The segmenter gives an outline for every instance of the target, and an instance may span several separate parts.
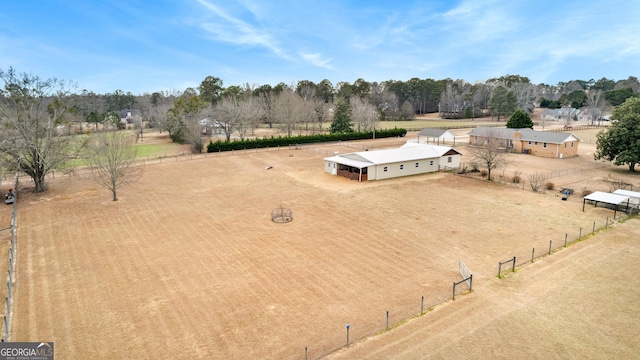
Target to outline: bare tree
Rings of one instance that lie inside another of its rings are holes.
[[[111,131],[92,134],[87,145],[87,159],[93,179],[100,185],[112,192],[112,201],[117,201],[117,190],[123,186],[130,183],[138,178],[141,167],[134,167],[134,161],[136,157],[136,150],[133,146],[133,137],[125,132]]]
[[[216,109],[222,122],[222,129],[225,135],[228,142],[233,134],[237,133],[240,139],[244,140],[248,133],[252,132],[263,115],[263,109],[258,100],[252,95],[247,95],[244,99],[241,97],[224,97],[217,105]]]
[[[527,112],[532,113],[535,107],[534,103],[538,97],[537,94],[537,90],[536,86],[530,83],[526,82],[518,82],[511,85],[510,89],[516,97],[517,103],[518,108]]]
[[[587,110],[591,115],[591,124],[595,124],[596,121],[600,123],[607,104],[602,90],[588,90],[585,91],[587,98],[586,97]]]
[[[167,119],[169,109],[171,109],[174,104],[159,104],[159,105],[151,107],[150,112],[150,120],[159,130],[161,132],[164,130],[170,133],[172,129],[169,126]]]
[[[543,174],[536,173],[534,174],[529,175],[529,179],[530,185],[533,191],[536,192],[543,187],[544,184],[547,177]]]
[[[472,94],[473,92],[472,103],[475,107],[476,103],[480,109],[484,110],[489,108],[489,104],[491,99],[492,89],[491,87],[483,83],[477,83],[473,85]],[[476,110],[472,108],[472,113],[475,117]]]
[[[219,125],[226,138],[226,141],[230,141],[231,137],[235,130],[235,124],[236,122],[234,118],[237,116],[238,110],[238,99],[234,97],[223,97],[216,105],[214,115],[211,117],[219,120]]]
[[[411,120],[415,119],[415,111],[413,106],[409,101],[405,101],[402,105],[400,109],[400,118],[403,120]]]
[[[350,100],[351,111],[352,119],[355,125],[355,130],[358,132],[363,132],[372,131],[375,127],[375,122],[377,118],[378,114],[375,107],[367,100],[359,97],[352,96]]]
[[[314,100],[317,98],[316,91],[317,86],[313,82],[307,81],[299,81],[295,91],[302,99],[305,110],[302,115],[304,116],[299,120],[304,121],[305,125],[305,130],[309,130],[309,123],[315,121],[315,105]]]
[[[205,126],[201,121],[205,117],[208,109],[203,109],[193,116],[188,117],[184,119],[184,137],[185,141],[191,145],[191,149],[192,153],[202,153],[204,146],[203,134]]]
[[[459,80],[455,82],[448,82],[440,97],[439,106],[439,116],[442,118],[460,118],[464,117],[465,107],[465,83]]]
[[[501,146],[505,143],[498,138],[490,130],[485,136],[483,145],[470,146],[469,148],[472,158],[486,166],[488,173],[487,179],[491,181],[491,170],[501,167],[504,164],[509,161],[508,154]]]
[[[328,121],[329,121],[330,117],[330,110],[332,106],[332,103],[326,103],[323,99],[319,98],[315,98],[312,105],[313,107],[313,112],[314,120],[317,124],[319,133],[323,131],[323,124]]]
[[[300,96],[288,89],[285,89],[277,96],[273,104],[273,108],[276,121],[281,123],[284,125],[287,136],[291,136],[297,122],[305,118],[308,113],[308,108],[304,106],[303,100]]]
[[[76,138],[62,134],[57,127],[62,124],[65,114],[70,107],[69,103],[71,91],[65,82],[55,79],[49,79],[45,80],[25,73],[19,74],[12,68],[6,71],[0,70],[0,79],[5,83],[0,90],[0,122],[3,126],[3,130],[0,136],[0,161],[8,170],[23,172],[30,176],[34,182],[36,192],[46,191],[45,176],[55,169],[63,169],[69,160],[76,157],[83,144]]]

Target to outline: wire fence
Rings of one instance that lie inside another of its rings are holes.
[[[380,310],[379,325],[372,325],[354,326],[354,324],[345,324],[342,344],[334,348],[328,352],[321,350],[317,351],[312,347],[305,347],[304,352],[305,360],[312,358],[323,358],[335,353],[355,342],[361,341],[369,337],[377,335],[393,329],[413,319],[424,316],[438,307],[450,301],[455,301],[457,296],[465,295],[472,292],[472,275],[470,270],[459,259],[459,265],[460,277],[453,283],[450,293],[443,290],[439,292],[421,296],[421,298],[416,300],[414,307],[403,307],[403,308]],[[338,336],[333,336],[331,340],[340,339],[339,333]]]
[[[11,313],[13,298],[13,288],[15,280],[15,276],[14,272],[15,268],[15,260],[16,250],[15,252],[16,240],[17,212],[19,177],[17,174],[16,177],[15,184],[13,188],[13,194],[12,211],[10,227],[1,230],[10,230],[10,236],[8,268],[7,289],[6,287],[5,304],[6,304],[4,316],[2,337],[0,341],[5,342],[9,342],[9,332],[11,324]]]
[[[318,355],[313,353],[312,348],[305,346],[304,353],[305,359],[314,358],[323,358],[335,353],[356,342],[361,341],[369,337],[378,335],[395,328],[413,319],[426,315],[437,307],[451,301],[455,301],[456,296],[472,293],[472,271],[459,259],[459,271],[461,275],[459,280],[453,282],[452,292],[447,296],[444,292],[433,294],[425,301],[425,295],[420,298],[420,312],[405,309],[404,312],[388,310],[380,312],[380,326],[361,331],[352,324],[346,324],[343,337],[343,343],[329,352]],[[608,229],[631,218],[633,215],[624,214],[615,220],[609,217],[600,222],[594,222],[588,226],[578,228],[574,234],[567,233],[557,239],[549,240],[547,244],[540,243],[533,247],[530,252],[524,249],[512,257],[498,263],[498,277],[502,279],[509,273],[513,272],[540,259],[551,255],[561,250],[595,235],[600,231]]]
[[[512,257],[498,263],[498,271],[497,276],[502,279],[505,274],[516,271],[526,265],[531,264],[540,259],[549,256],[558,251],[593,236],[598,232],[609,228],[625,221],[634,216],[634,215],[622,213],[615,219],[608,217],[604,220],[599,222],[594,222],[584,227],[580,227],[573,233],[566,233],[560,237],[546,241],[538,241],[530,250],[522,249]]]

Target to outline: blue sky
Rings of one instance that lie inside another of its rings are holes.
[[[352,83],[360,77],[368,81],[407,80],[413,77],[439,79],[451,78],[474,82],[509,74],[528,76],[533,83],[557,84],[562,81],[606,78],[617,80],[640,75],[640,2],[625,0],[457,0],[418,1],[346,0],[307,1],[303,0],[113,0],[107,1],[75,0],[4,1],[0,11],[0,68],[6,70],[10,65],[22,72],[74,81],[79,88],[101,93],[112,92],[117,89],[139,93],[195,87],[208,75],[220,77],[225,85],[295,83],[299,80],[330,80],[334,85],[341,81]]]

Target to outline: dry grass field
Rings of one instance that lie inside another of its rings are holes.
[[[634,241],[604,241],[601,234],[560,251],[502,280],[496,278],[497,264],[517,254],[530,254],[532,248],[545,249],[551,239],[563,240],[566,232],[577,238],[578,228],[601,227],[613,211],[589,206],[583,213],[581,197],[562,201],[551,192],[545,194],[442,172],[364,184],[324,174],[321,150],[277,150],[219,155],[147,165],[139,181],[119,192],[119,201],[111,202],[109,193],[81,174],[51,178],[47,194],[30,194],[25,180],[19,203],[16,280],[11,341],[54,341],[58,358],[136,358],[300,359],[326,356],[348,358],[424,358],[433,353],[433,358],[504,357],[548,358],[536,355],[540,348],[570,356],[575,347],[552,346],[544,335],[585,335],[598,323],[607,328],[599,333],[625,345],[619,354],[627,354],[629,344],[638,343],[637,324],[623,320],[638,316],[638,288],[633,285],[633,262],[640,251]],[[457,259],[463,259],[474,273],[474,292],[451,301],[451,282],[460,280]],[[421,296],[432,311],[379,336],[367,338],[385,327],[385,315],[388,310],[392,326],[420,312]],[[270,220],[271,211],[281,206],[292,209],[294,221],[278,225]],[[565,182],[575,185],[605,177],[610,168],[581,172],[582,176]],[[591,343],[576,357],[596,357],[612,348],[584,338]],[[630,220],[602,234],[638,234],[638,220]],[[589,161],[582,157],[551,165],[570,169]],[[528,310],[535,296],[547,305],[544,311]],[[597,314],[599,321],[578,321],[564,317],[567,312],[579,318]],[[355,345],[347,350],[337,350],[345,344],[345,324]],[[347,152],[355,148],[333,146],[322,150]],[[529,156],[520,162],[532,161],[534,170],[541,160]],[[544,330],[547,320],[552,327],[536,337],[529,332]],[[452,338],[459,339],[451,353],[446,344]],[[415,325],[441,334],[434,340],[429,330],[416,331]],[[425,347],[402,345],[405,338]],[[611,267],[608,273],[593,264]],[[424,336],[410,338],[413,331]]]

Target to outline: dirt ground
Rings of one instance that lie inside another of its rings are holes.
[[[537,262],[503,279],[489,279],[476,287],[472,294],[437,308],[426,316],[418,317],[395,329],[353,344],[327,357],[331,359],[509,359],[518,358],[541,359],[638,359],[637,346],[640,341],[637,322],[640,315],[640,306],[637,301],[629,301],[640,296],[640,291],[630,283],[634,280],[629,273],[640,255],[640,220],[636,218]]]
[[[349,358],[428,358],[459,358],[471,354],[503,357],[502,352],[536,358],[541,354],[574,354],[582,337],[587,343],[577,354],[595,358],[611,349],[614,340],[622,344],[620,355],[638,342],[637,325],[628,319],[638,318],[638,307],[632,302],[640,293],[631,283],[630,261],[638,257],[638,246],[627,238],[637,239],[638,221],[633,219],[606,232],[616,240],[608,241],[600,235],[563,250],[502,280],[496,279],[497,264],[516,255],[547,247],[550,239],[575,238],[580,228],[590,229],[595,222],[600,228],[613,211],[588,206],[583,213],[581,197],[562,201],[552,192],[545,193],[443,173],[363,183],[324,174],[322,158],[330,153],[356,151],[360,147],[386,147],[392,140],[379,140],[374,143],[356,143],[297,150],[285,149],[180,159],[145,166],[140,181],[120,190],[117,203],[110,201],[110,194],[82,175],[55,177],[47,194],[20,193],[17,274],[11,341],[54,341],[59,358],[144,358],[287,359],[330,356]],[[450,302],[452,281],[459,281],[458,260],[463,258],[474,274],[474,291]],[[562,163],[526,156],[532,168],[574,167],[587,161],[581,157]],[[425,315],[380,336],[368,337],[385,328],[387,310],[390,324],[396,324],[420,312],[422,296],[426,309],[436,307]],[[271,211],[282,206],[292,209],[294,220],[284,225],[271,222]],[[565,181],[574,185],[606,176],[606,168],[579,172],[581,176]],[[602,323],[602,342],[592,341],[591,328]],[[346,323],[355,345],[344,352]],[[536,295],[545,306],[544,311],[532,307]],[[566,321],[565,313],[587,319]]]

